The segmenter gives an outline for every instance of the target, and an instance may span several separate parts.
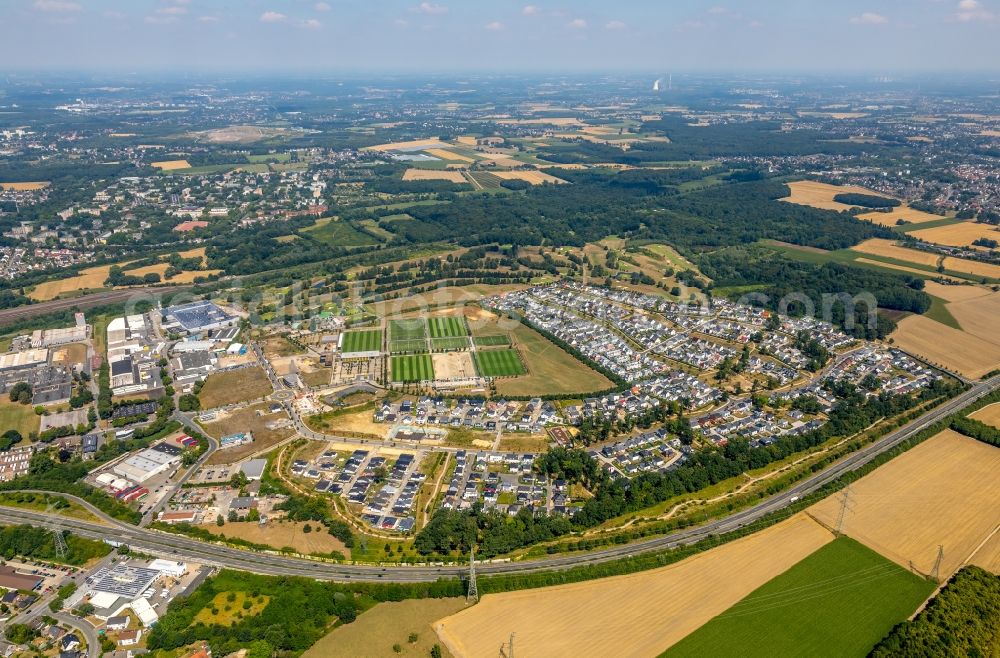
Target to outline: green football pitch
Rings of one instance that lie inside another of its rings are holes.
[[[446,317],[432,317],[427,320],[432,338],[462,337],[467,335],[468,331],[463,318],[451,316]]]
[[[412,355],[395,356],[391,357],[391,365],[392,381],[413,383],[411,382],[429,381],[434,379],[434,371],[431,356],[427,354],[416,354]]]
[[[475,352],[475,363],[480,376],[489,377],[518,376],[525,373],[525,369],[516,350],[510,349],[502,349],[498,350],[480,351]]]
[[[382,332],[376,329],[374,330],[363,330],[346,332],[343,337],[342,348],[342,353],[372,352],[381,350],[381,344]]]

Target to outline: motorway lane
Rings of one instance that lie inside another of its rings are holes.
[[[850,455],[781,493],[766,499],[754,506],[699,527],[652,539],[584,554],[537,560],[477,564],[477,571],[484,574],[519,573],[565,569],[586,564],[594,564],[692,543],[709,536],[734,530],[790,505],[792,498],[806,495],[848,472],[858,468],[946,416],[972,403],[1000,386],[999,375],[944,403],[872,444]],[[100,539],[113,535],[117,540],[146,551],[208,564],[274,575],[299,575],[324,580],[361,580],[407,582],[432,581],[438,578],[463,575],[467,568],[461,565],[441,566],[374,566],[328,563],[300,558],[252,552],[203,542],[183,536],[133,527],[109,519],[98,512],[99,516],[114,524],[114,530],[97,524],[78,522],[74,531],[83,536]],[[0,522],[44,525],[49,522],[48,516],[43,513],[4,508],[0,512]]]
[[[46,314],[78,308],[84,310],[94,307],[119,303],[134,299],[158,297],[166,295],[170,296],[185,292],[191,289],[193,285],[182,285],[178,286],[148,287],[118,290],[95,293],[72,298],[58,299],[0,310],[0,327],[4,326],[13,322]]]

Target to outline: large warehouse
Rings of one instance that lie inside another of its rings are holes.
[[[142,483],[149,479],[167,471],[180,462],[180,455],[178,450],[176,454],[159,449],[159,445],[141,451],[127,458],[113,468],[114,473],[133,482]]]
[[[236,325],[239,319],[227,312],[211,301],[198,301],[186,304],[168,307],[162,311],[162,328],[166,333],[174,332],[190,335]]]

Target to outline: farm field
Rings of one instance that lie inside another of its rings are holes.
[[[315,224],[300,231],[330,246],[360,246],[373,244],[377,242],[373,237],[359,231],[348,223],[335,218],[322,218],[317,220]]]
[[[934,584],[889,561],[865,546],[847,537],[839,537],[764,585],[666,651],[662,658],[769,656],[813,655],[864,656],[896,623],[907,619],[934,589]]]
[[[969,415],[969,417],[984,423],[1000,429],[1000,403],[993,403],[995,404],[988,405]]]
[[[487,377],[500,377],[517,376],[525,373],[525,369],[517,351],[513,349],[500,349],[498,350],[476,351],[475,356],[476,368],[481,375]]]
[[[33,182],[0,182],[0,189],[11,191],[36,191],[48,187],[50,183],[46,181],[37,181]]]
[[[442,180],[458,184],[464,184],[467,182],[464,176],[460,171],[450,170],[437,170],[410,168],[405,171],[402,178],[403,181]]]
[[[207,463],[213,465],[218,464],[233,463],[256,453],[265,451],[269,448],[294,435],[294,430],[291,426],[272,429],[267,428],[269,423],[288,419],[282,414],[268,414],[265,402],[227,412],[220,412],[214,421],[203,424],[211,435],[219,437],[245,431],[253,432],[254,441],[243,445],[218,451],[212,454]]]
[[[380,603],[362,614],[352,623],[338,626],[303,654],[303,658],[379,658],[396,655],[392,648],[396,643],[403,647],[402,656],[428,656],[432,647],[439,642],[431,626],[435,620],[462,610],[466,604],[464,598],[444,598],[440,599],[413,599],[396,602]],[[411,633],[417,634],[417,641],[411,644],[408,639]],[[445,647],[441,646],[443,656],[451,656]]]
[[[475,158],[469,157],[448,149],[446,148],[429,148],[424,151],[430,155],[439,158],[443,160],[470,163],[475,162]]]
[[[150,165],[163,171],[169,171],[192,168],[187,160],[182,159],[180,160],[176,160],[153,162]]]
[[[84,269],[74,276],[41,283],[37,285],[29,292],[28,296],[37,301],[45,301],[53,299],[63,294],[89,289],[98,289],[104,287],[104,282],[107,278],[110,271],[110,265],[104,265]]]
[[[456,316],[436,316],[427,318],[427,322],[430,332],[430,337],[435,338],[464,337],[469,333],[462,317]]]
[[[199,394],[202,408],[211,409],[236,403],[257,399],[271,394],[273,390],[270,382],[262,367],[251,367],[236,370],[214,373],[208,376]]]
[[[885,226],[896,226],[900,220],[914,224],[920,224],[944,219],[944,217],[923,211],[917,210],[910,207],[906,204],[903,204],[890,209],[890,212],[873,212],[856,215],[858,219],[867,220]]]
[[[880,238],[874,238],[851,247],[851,251],[885,257],[901,261],[934,268],[938,266],[941,256],[928,252],[898,246],[894,241]]]
[[[890,336],[898,347],[973,379],[979,378],[1000,366],[1000,345],[986,340],[919,315],[911,315],[899,321],[897,328]],[[956,318],[960,324],[961,319]]]
[[[947,302],[961,302],[990,295],[992,292],[985,288],[973,285],[946,285],[938,283],[934,281],[925,281],[924,291],[931,295],[942,299]]]
[[[996,575],[1000,575],[1000,531],[997,531],[983,544],[975,554],[971,561],[972,563],[985,569]]]
[[[441,148],[449,146],[434,137],[430,139],[424,139],[386,143],[363,148],[362,151],[369,150],[386,152],[396,150],[421,150],[429,148]]]
[[[1000,238],[1000,233],[997,228],[988,224],[983,224],[970,221],[909,232],[912,236],[928,242],[945,245],[967,247],[971,246],[973,241],[979,238],[995,239]]]
[[[529,183],[533,185],[539,185],[544,183],[561,184],[565,184],[566,181],[546,173],[538,171],[497,171],[492,173],[499,178],[503,180],[521,180]]]
[[[804,515],[797,515],[770,528],[659,569],[572,584],[483,596],[479,604],[436,622],[435,629],[453,654],[471,658],[495,658],[498,646],[515,631],[518,651],[530,656],[637,656],[658,654],[832,540],[834,535]]]
[[[411,354],[413,355],[391,356],[391,373],[392,381],[409,383],[435,380],[435,374],[431,355],[427,354]]]
[[[1000,279],[1000,266],[993,264],[952,257],[945,257],[943,263],[944,267],[949,270],[970,274],[982,277],[987,277],[995,279]]]
[[[373,352],[381,350],[382,334],[381,330],[375,329],[367,330],[349,331],[344,333],[341,350],[345,354],[364,352]]]
[[[816,181],[805,180],[787,183],[791,192],[790,196],[780,199],[783,201],[823,209],[839,211],[849,210],[852,206],[834,201],[833,197],[838,194],[853,193],[881,196],[886,196],[863,187],[849,185],[843,186],[833,185]]]
[[[289,547],[302,554],[327,554],[336,551],[350,557],[350,550],[338,539],[329,534],[323,526],[315,522],[310,523],[312,531],[308,533],[302,532],[306,522],[295,522],[277,519],[269,521],[265,527],[256,522],[237,522],[227,523],[221,527],[217,526],[214,521],[201,527],[215,535],[241,539],[255,543],[270,546],[277,550]]]
[[[998,332],[998,323],[1000,323],[1000,293],[991,293],[985,296],[947,304],[947,309],[955,318],[965,332],[992,343],[1000,345],[1000,332]]]
[[[1000,523],[1000,489],[996,485],[996,474],[1000,468],[1000,449],[977,441],[950,430],[945,430],[875,470],[851,485],[850,494],[851,505],[844,518],[843,532],[904,567],[910,567],[925,575],[932,573],[938,554],[938,546],[943,544],[944,556],[940,568],[940,579],[947,579],[993,531]],[[807,510],[823,523],[836,527],[841,508],[841,496],[828,497]]]

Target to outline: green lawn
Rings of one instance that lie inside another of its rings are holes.
[[[511,344],[511,338],[507,335],[487,335],[483,336],[476,336],[472,339],[477,347],[506,346]]]
[[[460,337],[468,335],[468,331],[463,318],[452,316],[446,317],[432,317],[428,319],[428,323],[430,334],[432,338],[439,338]]]
[[[451,351],[468,349],[470,345],[468,337],[462,336],[458,337],[431,338],[431,346],[433,351]]]
[[[17,430],[26,441],[30,433],[39,431],[40,417],[34,413],[34,408],[31,404],[25,405],[10,402],[9,397],[4,393],[0,401],[0,434],[12,429]]]
[[[429,381],[434,379],[434,371],[431,356],[427,354],[396,356],[391,357],[391,364],[392,380],[398,382],[410,382]]]
[[[382,331],[377,329],[344,332],[341,352],[346,354],[351,353],[380,351],[381,347]]]
[[[934,584],[913,574],[850,538],[840,537],[803,560],[781,575],[773,579],[662,654],[663,658],[714,657],[830,656],[835,657],[864,656],[897,623],[906,619],[934,589]]]
[[[304,229],[300,232],[331,246],[357,246],[374,244],[378,241],[371,236],[356,229],[349,223],[338,219],[328,218],[320,218],[314,225]]]
[[[396,320],[390,320],[389,327],[390,339],[394,341],[422,339],[426,337],[426,324],[423,318],[412,318],[414,319]]]
[[[516,350],[510,349],[502,349],[487,351],[477,351],[475,355],[475,363],[480,376],[491,377],[516,376],[525,373],[525,369]]]
[[[426,352],[428,348],[426,339],[421,338],[419,339],[412,339],[392,340],[389,344],[389,351],[394,354],[403,354],[410,353],[410,354]]]

